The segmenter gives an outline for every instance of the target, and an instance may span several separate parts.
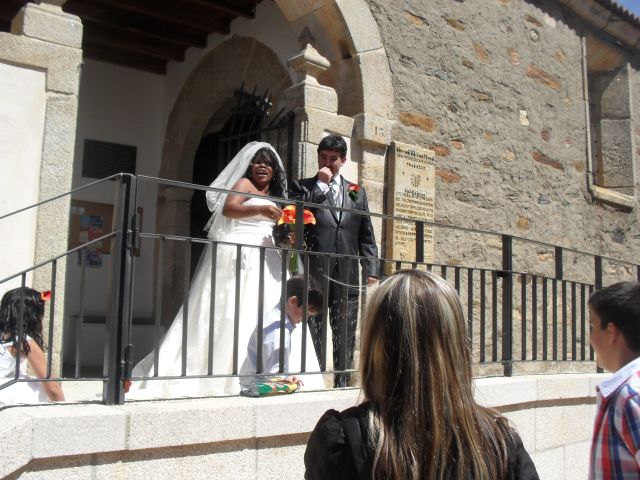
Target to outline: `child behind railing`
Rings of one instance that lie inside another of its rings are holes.
[[[292,336],[297,326],[303,321],[304,313],[303,299],[306,291],[308,304],[307,309],[307,317],[317,314],[321,311],[323,302],[323,293],[313,280],[306,284],[303,275],[295,275],[287,280],[286,289],[286,297],[264,316],[262,335],[262,368],[264,373],[257,375],[258,351],[258,327],[254,330],[247,347],[247,355],[240,370],[242,376],[241,385],[241,394],[248,396],[259,396],[277,393],[290,393],[289,389],[280,389],[281,382],[295,384],[302,386],[306,382],[309,389],[320,389],[325,386],[321,375],[290,375],[286,377],[278,374],[280,365],[280,354],[282,349],[284,362],[283,368],[284,372],[289,372],[291,367],[299,358],[290,359],[292,348]],[[314,353],[310,353],[306,367],[307,371],[319,371],[319,366]],[[285,343],[281,344],[281,314],[283,308],[285,319],[283,337]],[[312,349],[311,338],[309,334],[308,341],[308,348]],[[297,364],[291,371],[298,371]]]
[[[35,403],[43,401],[64,401],[64,395],[59,382],[17,382],[2,388],[10,379],[15,378],[17,352],[20,348],[20,378],[35,378],[26,374],[27,363],[38,378],[42,379],[46,377],[46,362],[43,351],[44,343],[42,336],[42,322],[45,302],[48,298],[49,292],[42,293],[27,287],[21,287],[6,292],[0,304],[0,406],[27,403]],[[19,342],[19,322],[22,313],[22,342]]]

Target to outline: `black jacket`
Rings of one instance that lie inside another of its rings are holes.
[[[369,404],[365,403],[341,412],[334,410],[328,410],[321,418],[314,429],[308,441],[304,457],[306,471],[305,480],[352,480],[356,479],[367,480],[371,479],[371,474],[373,458],[373,448],[370,444],[367,426],[368,422]],[[509,463],[508,480],[539,480],[538,474],[532,461],[525,449],[519,436],[514,432],[515,442],[509,445]]]
[[[366,257],[368,260],[362,262],[366,268],[367,276],[378,276],[379,266],[377,261],[378,253],[371,221],[369,216],[346,211],[340,212],[335,209],[315,208],[309,207],[316,217],[316,225],[307,226],[307,243],[310,250],[317,252],[333,253]],[[290,189],[290,198],[312,203],[330,205],[325,195],[317,185],[317,177],[312,177],[293,182]],[[358,190],[355,201],[349,195],[349,189],[353,184],[342,177],[342,208],[368,212],[368,205],[366,192],[363,187]],[[342,280],[354,284],[357,279],[357,269],[350,268],[349,276],[341,275]],[[312,261],[322,262],[322,258],[312,257]]]

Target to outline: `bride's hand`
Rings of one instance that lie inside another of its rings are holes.
[[[276,221],[279,219],[282,214],[282,210],[272,205],[263,205],[261,209],[261,214]]]

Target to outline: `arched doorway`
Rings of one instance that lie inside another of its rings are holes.
[[[203,58],[184,83],[168,118],[159,177],[189,182],[194,181],[194,164],[198,147],[207,135],[222,130],[233,109],[235,94],[240,85],[257,85],[261,91],[271,91],[271,102],[276,103],[279,94],[291,85],[289,74],[273,51],[255,39],[235,36],[216,47]],[[158,232],[189,235],[192,230],[191,217],[192,191],[187,189],[177,189],[170,187],[159,187],[158,192],[158,211],[156,222]],[[178,310],[184,283],[185,263],[177,244],[169,244],[164,252],[162,287],[162,320],[164,324],[170,323]],[[214,173],[198,174],[198,184],[209,184],[213,178]],[[202,225],[193,225],[193,229],[202,228]]]
[[[240,149],[247,143],[253,141],[264,141],[270,143],[278,152],[290,180],[291,174],[293,120],[291,112],[285,114],[284,109],[273,113],[270,93],[266,91],[261,95],[256,95],[257,85],[251,94],[242,85],[234,94],[235,100],[226,121],[220,129],[219,114],[214,115],[197,148],[194,160],[192,184],[207,185],[216,178]],[[202,190],[194,190],[190,206],[190,237],[205,238],[207,233],[203,230],[211,214],[206,205],[206,192]],[[191,276],[192,278],[204,247],[203,243],[194,243],[191,248]],[[222,116],[229,110],[223,109]]]
[[[369,189],[382,192],[369,203],[372,211],[382,211],[384,185],[378,176],[369,177],[365,172],[384,171],[386,145],[390,142],[394,113],[394,97],[388,60],[377,25],[365,0],[354,0],[345,4],[326,0],[301,3],[295,0],[274,0],[299,42],[317,42],[318,50],[330,60],[332,67],[319,78],[321,84],[335,89],[338,94],[338,115],[314,111],[307,116],[304,104],[292,104],[290,108],[299,108],[305,118],[298,118],[296,144],[296,176],[308,173],[312,149],[308,146],[318,142],[316,137],[323,129],[355,124],[353,131],[344,131],[358,146],[352,159],[363,167],[358,169],[359,180]],[[212,112],[218,112],[224,104],[233,98],[233,91],[243,81],[248,85],[259,85],[274,92],[274,104],[281,92],[292,85],[290,73],[283,64],[287,57],[280,57],[263,43],[253,38],[233,36],[206,54],[184,83],[168,117],[159,176],[188,182],[192,180],[195,152],[206,132]],[[158,205],[162,207],[156,218],[158,232],[170,231],[187,236],[191,230],[191,194],[160,187],[158,194]],[[176,311],[175,292],[183,291],[184,275],[184,261],[177,252],[167,248],[162,281],[162,313],[164,321]]]

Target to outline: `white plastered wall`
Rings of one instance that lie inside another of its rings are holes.
[[[82,177],[82,168],[84,153],[84,141],[88,139],[136,147],[136,173],[142,175],[157,176],[162,140],[161,121],[163,100],[162,95],[163,80],[161,76],[85,59],[81,79],[73,181],[74,188],[93,182],[98,179]],[[87,267],[87,287],[85,293],[85,314],[90,315],[103,315],[106,308],[106,298],[103,286],[110,266],[111,255],[103,255],[103,266],[99,269]],[[142,209],[142,225],[147,231],[155,226],[156,201],[156,191],[146,183],[140,192],[138,204]],[[102,203],[113,204],[115,183],[108,181],[74,194],[73,199]],[[145,245],[136,261],[142,271],[150,270],[153,260],[153,247]],[[68,287],[79,292],[80,268],[77,261],[71,261],[68,266],[69,280]],[[150,298],[152,294],[152,286],[143,277],[136,285],[135,296]],[[152,315],[153,302],[139,302],[133,315],[142,317]],[[76,312],[73,304],[69,304],[70,312]]]
[[[83,64],[80,86],[73,178],[74,189],[98,180],[82,176],[85,139],[136,147],[136,173],[142,175],[157,176],[162,140],[163,85],[165,80],[162,76],[86,59]],[[76,341],[80,346],[82,364],[97,366],[102,364],[103,359],[105,327],[101,320],[107,310],[107,292],[112,254],[101,254],[101,267],[85,267],[85,287],[81,289],[82,268],[75,254],[67,264],[67,289],[76,293],[66,302],[65,363],[74,363]],[[136,300],[133,314],[135,318],[150,318],[153,310],[153,286],[149,277],[142,274],[136,281],[133,295]],[[142,228],[153,231],[155,226],[156,206],[156,187],[145,182],[140,189],[137,202],[142,220]],[[106,181],[75,193],[72,199],[114,205],[114,196],[117,186],[116,182]],[[144,241],[140,249],[140,255],[135,257],[136,267],[141,273],[152,270],[154,255],[154,244]],[[151,338],[144,327],[134,326],[132,333],[135,343],[149,349]],[[82,300],[82,314],[93,321],[86,321],[77,329]],[[105,223],[112,223],[110,217]]]
[[[12,33],[0,32],[0,61],[5,74],[11,70],[12,76],[5,78],[6,85],[0,90],[8,108],[20,110],[32,108],[40,103],[40,98],[44,95],[44,113],[38,113],[32,125],[21,127],[32,128],[33,132],[13,131],[8,134],[21,135],[9,140],[12,145],[34,141],[30,151],[31,166],[38,162],[37,170],[30,172],[32,182],[25,182],[22,176],[23,172],[14,170],[7,180],[15,186],[26,188],[17,195],[18,203],[25,207],[32,203],[33,188],[37,187],[37,200],[42,201],[56,197],[70,190],[77,111],[77,98],[81,57],[82,25],[77,17],[65,13],[57,6],[44,1],[38,4],[27,3],[12,22]],[[55,281],[55,307],[47,311],[44,321],[45,331],[50,333],[50,349],[54,374],[58,370],[64,318],[63,308],[65,295],[64,283],[66,264],[63,258],[54,265],[48,261],[66,251],[68,228],[69,196],[63,196],[36,209],[36,220],[25,225],[26,231],[0,226],[0,236],[9,238],[13,245],[20,245],[19,250],[3,250],[4,256],[17,256],[19,263],[30,260],[26,257],[31,252],[30,265],[45,264],[33,272],[33,278],[28,280],[29,285],[40,290],[53,289]],[[44,86],[35,87],[32,83],[37,76],[44,78]],[[22,96],[7,99],[6,91]],[[30,88],[31,100],[25,97],[25,88]],[[3,130],[11,128],[2,121]],[[13,111],[14,119],[20,117]],[[34,140],[37,131],[40,138]]]
[[[45,85],[45,74],[41,71],[0,63],[0,115],[0,168],[3,173],[0,177],[0,216],[4,215],[38,202],[39,194],[40,171],[46,102]],[[36,235],[37,211],[32,209],[0,220],[0,251],[5,252],[0,258],[0,279],[33,266]],[[10,289],[21,286],[22,279],[18,277],[11,281],[0,285],[0,296]],[[31,285],[33,275],[29,274],[26,279],[26,284]],[[10,234],[21,231],[20,235]]]

